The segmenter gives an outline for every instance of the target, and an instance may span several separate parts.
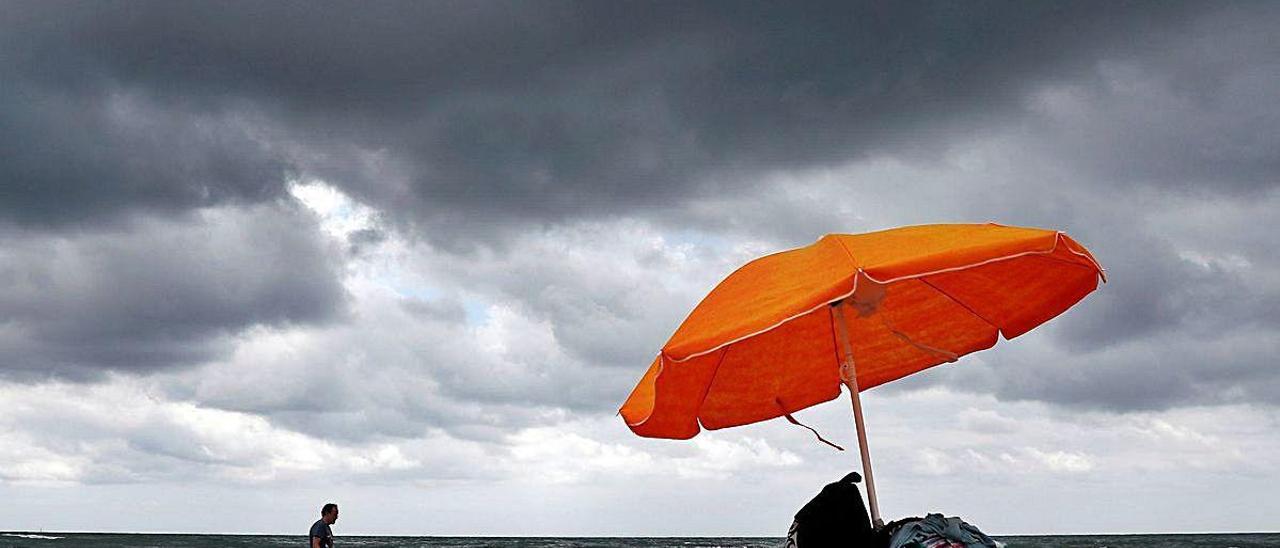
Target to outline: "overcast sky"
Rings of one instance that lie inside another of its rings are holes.
[[[1280,531],[1280,252],[1280,3],[1139,2],[1004,3],[508,2],[76,2],[0,0],[0,529],[302,533],[326,500],[343,506],[337,533],[523,535],[784,535],[795,511],[824,485],[859,467],[856,452],[839,453],[783,420],[701,434],[689,442],[639,439],[614,414],[667,337],[714,283],[754,256],[810,243],[822,235],[934,222],[987,222],[1061,229],[1088,247],[1108,270],[1109,283],[1059,318],[1014,341],[863,394],[882,510],[888,519],[934,512],[958,515],[993,533]],[[838,444],[857,446],[846,398],[797,414]]]

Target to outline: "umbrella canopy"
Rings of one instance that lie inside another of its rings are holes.
[[[718,429],[775,418],[840,396],[841,368],[847,353],[840,346],[841,323],[846,329],[857,374],[849,379],[861,391],[995,345],[999,334],[1011,340],[1063,312],[1096,288],[1103,269],[1085,248],[1060,231],[989,224],[954,224],[913,226],[857,235],[831,234],[808,246],[759,258],[743,266],[715,287],[676,330],[619,411],[636,435],[687,440],[703,428]]]

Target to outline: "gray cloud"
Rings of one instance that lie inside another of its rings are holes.
[[[519,222],[602,216],[638,208],[665,209],[687,197],[754,186],[757,171],[841,162],[878,151],[917,152],[1013,108],[1034,83],[1087,69],[1102,53],[1176,34],[1193,10],[1190,6],[1094,4],[1011,6],[996,3],[945,7],[848,5],[700,4],[647,5],[452,3],[313,6],[280,2],[238,11],[199,5],[42,3],[25,5],[5,17],[4,68],[20,84],[6,102],[10,118],[22,120],[3,140],[33,142],[23,167],[2,176],[17,183],[8,216],[27,222],[61,223],[114,210],[99,204],[114,195],[131,207],[179,208],[231,200],[265,199],[277,194],[289,172],[322,177],[424,229],[424,235],[444,242]],[[131,119],[170,120],[144,139],[112,119],[82,129],[83,143],[58,140],[71,128],[35,98],[60,97],[72,105],[88,104],[88,119],[101,118],[109,98],[121,94],[145,97]],[[78,205],[34,181],[55,181],[82,198]],[[196,122],[208,133],[180,131]]]
[[[15,230],[1,235],[0,268],[0,371],[5,376],[95,378],[105,370],[142,371],[199,363],[224,355],[235,342],[232,337],[253,326],[277,326],[333,320],[345,308],[345,295],[334,253],[318,238],[314,219],[294,205],[284,202],[241,209],[206,210],[180,220],[135,219],[124,227],[108,231],[50,236]]]
[[[1276,270],[1255,267],[1239,268],[1223,264],[1217,259],[1208,259],[1202,263],[1179,255],[1176,241],[1159,235],[1116,232],[1108,235],[1101,247],[1112,256],[1108,264],[1114,272],[1111,282],[1104,286],[1097,303],[1086,314],[1064,318],[1061,340],[1072,350],[1083,350],[1173,332],[1189,337],[1214,337],[1238,329],[1264,326],[1277,327],[1271,312],[1277,298],[1276,288],[1265,282]],[[1263,252],[1259,249],[1246,251],[1250,255]]]
[[[1112,191],[1134,183],[1200,196],[1233,195],[1255,196],[1277,186],[1275,174],[1280,168],[1280,146],[1276,145],[1280,105],[1269,92],[1280,78],[1279,48],[1264,29],[1280,15],[1272,9],[1270,13],[1230,12],[1207,17],[1187,26],[1186,33],[1194,38],[1165,44],[1167,51],[1154,55],[1117,54],[1099,59],[1096,69],[1086,78],[1047,85],[1027,99],[1026,137],[1046,148],[1044,155],[1096,181],[1101,192]]]
[[[381,243],[357,255],[346,254],[351,309],[342,322],[317,326],[295,325],[256,330],[239,338],[233,351],[206,366],[152,376],[165,399],[267,418],[272,424],[324,439],[359,442],[414,439],[438,430],[462,439],[498,442],[514,430],[578,416],[612,415],[655,352],[689,307],[725,271],[751,254],[668,241],[651,225],[626,221],[619,223],[591,223],[529,233],[511,245],[520,252],[495,256],[491,252],[459,255],[392,233]],[[330,233],[336,245],[350,241],[349,235],[378,229],[347,225],[348,234]],[[341,213],[321,221],[326,231],[350,218]],[[358,211],[355,217],[365,218],[359,205],[339,204],[325,211]]]
[[[156,97],[154,91],[122,89],[106,83],[83,89],[49,89],[9,73],[0,98],[0,146],[7,152],[0,168],[0,222],[29,227],[87,227],[118,222],[136,212],[174,215],[197,208],[223,204],[250,204],[271,201],[282,197],[289,165],[266,144],[256,139],[250,123],[233,112],[191,104],[179,97]]]
[[[1174,332],[1142,341],[1088,352],[1062,351],[1051,346],[1013,342],[970,363],[941,370],[931,380],[956,388],[981,393],[991,393],[1003,400],[1029,400],[1046,402],[1077,410],[1102,410],[1113,412],[1164,410],[1172,408],[1246,403],[1273,406],[1280,404],[1273,389],[1280,384],[1280,376],[1274,372],[1274,354],[1278,349],[1270,330],[1242,329],[1210,337],[1188,338]]]
[[[21,143],[19,160],[0,167],[6,193],[0,216],[37,233],[162,213],[180,234],[189,208],[234,208],[277,200],[290,178],[320,178],[387,215],[386,225],[347,235],[348,262],[373,253],[396,235],[421,243],[425,258],[415,264],[451,295],[390,304],[417,320],[352,326],[335,339],[359,341],[380,330],[436,343],[422,346],[389,341],[373,360],[424,385],[403,385],[466,401],[599,410],[614,403],[610,391],[578,385],[610,375],[591,368],[643,364],[702,292],[752,253],[808,243],[821,234],[920,222],[989,220],[1066,229],[1093,248],[1113,273],[1113,282],[1060,320],[1042,346],[1086,355],[1124,352],[1173,337],[1275,328],[1277,283],[1265,240],[1234,241],[1232,251],[1248,268],[1216,256],[1200,262],[1187,254],[1214,255],[1212,242],[1187,247],[1167,229],[1189,225],[1144,212],[1189,201],[1222,199],[1225,216],[1270,197],[1275,184],[1278,103],[1267,93],[1279,79],[1271,36],[1276,10],[1259,5],[1127,4],[909,6],[789,6],[735,3],[642,5],[453,3],[308,6],[286,3],[247,7],[40,3],[5,13],[0,68],[17,83],[0,96],[0,141]],[[193,363],[227,355],[225,338],[250,325],[279,325],[325,317],[332,288],[319,281],[286,296],[266,318],[258,299],[208,298],[196,288],[169,283],[192,300],[191,322],[155,320],[93,363]],[[468,370],[473,354],[448,348],[465,335],[469,301],[507,304],[528,332],[551,337],[534,357],[492,355]],[[1139,399],[1059,378],[1052,384],[990,382],[980,388],[1007,396],[1120,408],[1181,402],[1194,387],[1176,377]],[[429,424],[483,424],[476,414],[453,418],[408,398],[362,417],[361,407],[380,403],[334,398],[329,421],[356,437],[375,421],[401,436]],[[269,413],[299,429],[316,432],[323,423],[301,395],[260,401],[206,384],[202,398],[226,408]],[[64,319],[6,334],[12,349],[62,346],[61,363],[89,359],[69,341],[113,335]],[[583,233],[617,228],[617,219],[653,224],[656,234],[690,239],[689,257],[624,245]],[[333,348],[310,360],[363,360],[371,357]],[[135,305],[130,317],[173,319]],[[1220,240],[1232,231],[1226,225],[1204,230]],[[1249,211],[1253,224],[1265,223],[1266,211]]]
[[[420,269],[431,272],[450,285],[501,303],[516,303],[519,312],[550,324],[558,345],[574,359],[591,366],[633,367],[650,360],[695,302],[722,277],[750,255],[705,245],[687,245],[666,239],[656,227],[643,222],[565,224],[554,230],[534,232],[510,239],[510,252],[455,255],[446,250],[436,250],[440,257],[419,264]]]

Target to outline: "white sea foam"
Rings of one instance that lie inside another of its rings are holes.
[[[42,539],[55,540],[64,538],[65,537],[48,536],[36,534],[3,533],[0,533],[0,536],[15,537],[21,538],[36,539]]]

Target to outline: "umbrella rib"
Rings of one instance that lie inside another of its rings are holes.
[[[729,347],[734,344],[771,331],[787,323],[852,296],[857,291],[857,278],[856,274],[853,278],[853,286],[849,291],[796,314],[790,316],[763,329],[747,334],[717,345],[709,349],[693,353],[679,359],[664,353],[665,357],[673,363],[682,363]]]
[[[1059,230],[1059,238],[1065,240],[1067,250],[1076,255],[1085,258],[1095,269],[1099,277],[1106,283],[1106,270],[1087,250],[1083,250],[1083,246],[1068,237]],[[1082,251],[1075,250],[1076,246],[1081,247]]]
[[[728,347],[742,341],[773,330],[789,322],[852,296],[857,289],[858,281],[858,274],[862,272],[852,254],[844,243],[837,238],[832,238],[849,259],[850,265],[854,270],[852,288],[847,292],[801,312],[790,316],[765,328],[739,337],[717,345],[709,349],[692,353],[682,358],[666,355],[667,359],[674,363],[682,363],[690,360]]]
[[[909,336],[895,327],[882,313],[879,317],[882,324],[894,335],[903,341],[919,350],[935,354],[944,358],[949,362],[955,362],[960,357],[956,353],[924,343],[919,342],[913,339]]]
[[[966,304],[928,281],[927,279],[922,277],[919,280],[942,295],[963,308],[971,314],[989,325],[999,333],[1002,329],[991,321],[971,308]]]
[[[833,238],[836,242],[849,258],[850,264],[855,270],[859,271],[862,269],[858,266],[857,262],[852,253],[845,244],[845,243],[838,238]]]
[[[696,422],[701,429],[707,429],[702,425],[701,418],[702,410],[706,400],[709,396],[711,389],[717,377],[728,352],[727,346],[721,352],[713,371],[711,378],[707,383],[705,390],[695,410],[694,417]]]
[[[1043,255],[1041,258],[1061,263],[1065,265],[1069,265],[1088,270],[1093,270],[1098,277],[1105,283],[1106,282],[1105,269],[1101,268],[1096,262],[1091,259],[1091,264],[1085,265],[1078,262],[1070,261],[1051,255]],[[1079,253],[1069,249],[1068,250],[1079,255]],[[1090,259],[1086,255],[1085,259]]]

